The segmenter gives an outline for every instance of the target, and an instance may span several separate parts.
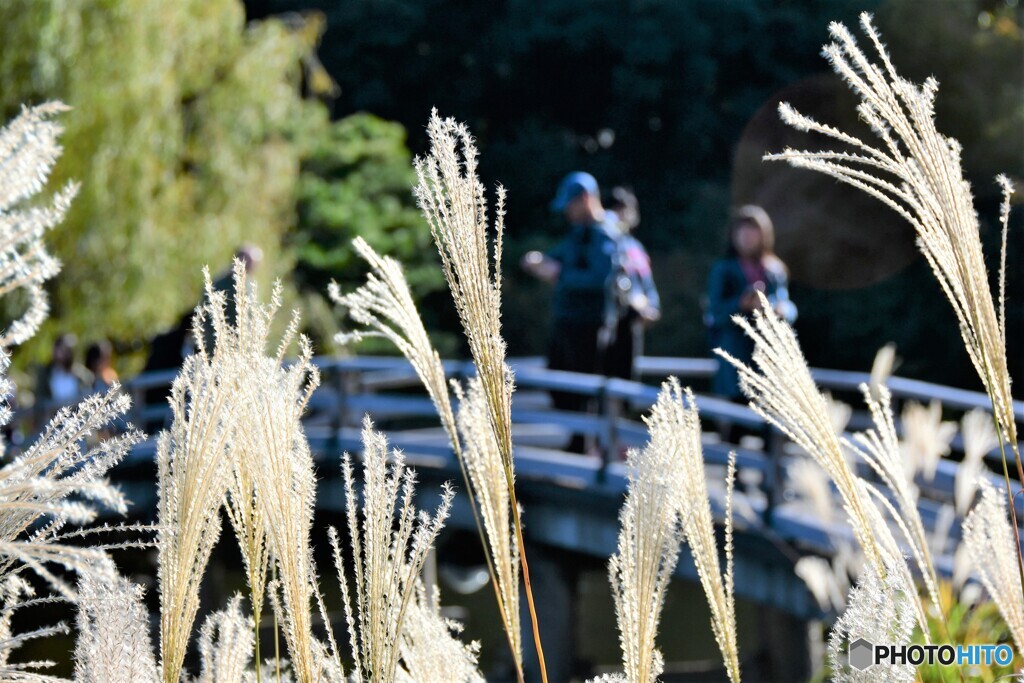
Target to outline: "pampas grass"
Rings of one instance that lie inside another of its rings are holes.
[[[501,268],[505,189],[498,187],[494,226],[489,223],[485,190],[477,175],[477,150],[467,128],[451,119],[441,119],[434,110],[427,128],[432,151],[414,162],[419,182],[413,192],[431,230],[440,255],[443,269],[476,367],[488,410],[489,420],[502,461],[528,606],[542,681],[548,683],[515,488],[511,425],[512,373],[505,360],[506,348],[501,333]],[[489,232],[493,232],[493,253],[490,245]]]
[[[15,205],[41,191],[62,149],[56,141],[63,129],[50,118],[69,109],[59,101],[23,109],[21,115],[0,130],[0,297],[20,288],[27,294],[28,306],[21,318],[10,323],[0,337],[0,349],[22,343],[33,336],[49,313],[48,298],[42,284],[59,272],[60,266],[57,260],[49,254],[42,240],[44,233],[62,220],[77,191],[77,184],[67,183],[55,196],[51,206],[17,209]]]
[[[254,634],[250,628],[249,620],[243,613],[241,607],[242,597],[239,593],[230,600],[225,610],[214,613],[208,616],[201,629],[198,641],[201,665],[199,676],[195,683],[242,683],[247,680],[247,668],[253,653]]]
[[[395,679],[400,683],[419,683],[425,681],[444,681],[454,683],[483,683],[484,679],[478,669],[479,642],[464,644],[457,637],[463,628],[458,623],[444,618],[441,614],[438,602],[438,589],[435,585],[429,595],[422,581],[417,581],[414,596],[410,602],[405,616],[399,648],[401,663]]]
[[[161,678],[153,652],[149,630],[149,615],[142,601],[143,591],[141,587],[122,577],[116,576],[100,579],[86,572],[79,583],[77,628],[78,634],[75,649],[75,681],[82,683],[101,681],[108,683],[157,683]]]
[[[69,631],[68,627],[63,623],[38,628],[28,632],[15,633],[12,627],[12,621],[17,610],[32,606],[56,601],[52,598],[35,598],[35,591],[23,577],[13,574],[0,581],[0,680],[16,682],[51,683],[66,683],[65,679],[58,678],[40,672],[55,666],[53,660],[36,660],[12,662],[12,657],[22,645],[35,640],[43,639],[56,635],[66,635]]]
[[[160,659],[164,683],[178,683],[199,604],[199,590],[210,555],[219,538],[221,529],[220,507],[231,475],[227,446],[229,436],[225,416],[228,393],[219,382],[211,360],[200,345],[199,353],[186,359],[172,386],[171,405],[174,417],[170,429],[160,434],[157,442],[158,492],[157,512],[158,524],[157,541],[161,615],[160,630]]]
[[[236,480],[251,481],[251,492],[240,490],[239,497],[252,496],[259,511],[268,552],[255,545],[243,551],[251,575],[265,580],[266,570],[258,565],[266,551],[277,570],[278,581],[273,585],[275,615],[282,624],[294,674],[300,683],[312,683],[322,676],[321,648],[312,631],[315,610],[323,611],[312,554],[311,538],[316,488],[312,456],[300,422],[311,394],[319,384],[319,374],[311,362],[312,350],[305,338],[298,337],[299,356],[286,366],[283,361],[286,352],[296,340],[298,319],[294,315],[275,351],[268,348],[272,322],[281,304],[279,287],[274,290],[269,304],[261,304],[255,285],[247,282],[243,263],[236,261],[234,271],[234,322],[227,318],[224,305],[207,276],[208,313],[216,338],[214,362],[221,380],[233,393],[230,421],[232,432],[227,462],[234,464]],[[328,658],[336,662],[340,659],[328,627]],[[259,585],[250,585],[254,612],[259,609]],[[259,542],[259,532],[252,528],[239,541]]]
[[[726,476],[725,543],[725,571],[721,572],[705,475],[700,423],[694,396],[688,388],[684,394],[673,377],[663,385],[659,398],[646,421],[651,435],[651,447],[669,452],[682,463],[683,473],[681,480],[679,507],[686,539],[711,611],[711,626],[732,683],[740,683],[740,671],[736,634],[733,573],[732,520],[732,498],[735,473],[735,454],[731,454]]]
[[[494,433],[490,426],[483,387],[478,377],[469,380],[465,393],[459,391],[460,406],[458,414],[458,423],[464,446],[463,451],[467,470],[473,487],[478,493],[478,499],[496,575],[502,621],[509,638],[517,669],[522,669],[522,650],[520,626],[520,612],[519,551],[511,521],[510,498],[504,475],[505,471]]]
[[[884,572],[883,547],[895,545],[887,540],[878,541],[873,518],[873,505],[864,492],[863,483],[857,478],[845,456],[840,438],[833,427],[826,397],[817,389],[792,328],[776,314],[761,294],[762,308],[754,314],[753,323],[739,315],[732,319],[754,340],[753,364],[749,366],[720,349],[714,351],[737,368],[742,389],[749,399],[753,410],[788,436],[822,467],[836,486],[858,542],[868,561],[879,575]]]
[[[1024,469],[1019,448],[1008,367],[1005,310],[1006,249],[1012,184],[1002,175],[997,180],[1004,198],[1000,214],[1002,242],[998,280],[998,307],[991,291],[971,189],[961,169],[961,148],[958,142],[937,132],[934,108],[939,83],[930,77],[919,87],[898,75],[868,13],[862,13],[860,22],[881,63],[871,63],[847,28],[836,22],[829,26],[834,41],[823,49],[834,70],[861,99],[857,110],[881,143],[877,147],[799,113],[786,102],[779,105],[781,119],[798,130],[817,133],[852,148],[853,152],[787,150],[764,157],[826,174],[876,197],[909,222],[917,234],[917,243],[953,308],[968,355],[991,401],[1001,449],[1005,488],[1011,510],[1009,467],[1004,444],[1009,442],[1020,481],[1024,482]],[[1024,555],[1018,554],[1018,573],[1024,600]],[[1019,546],[1019,533],[1014,523],[1014,534]]]
[[[663,434],[656,444],[652,435],[652,441],[641,450],[631,450],[627,456],[627,493],[619,515],[620,527],[617,551],[609,561],[609,576],[614,600],[625,674],[624,679],[632,683],[651,683],[662,673],[663,660],[655,644],[661,614],[668,586],[675,568],[684,534],[682,516],[691,512],[681,509],[680,497],[686,472],[678,450],[665,447]]]
[[[342,466],[346,495],[347,524],[353,556],[351,568],[346,570],[336,530],[329,530],[345,611],[354,663],[354,678],[369,683],[391,683],[396,680],[401,650],[400,641],[410,603],[416,599],[417,578],[428,553],[449,512],[453,493],[447,485],[443,488],[441,502],[433,517],[417,512],[413,504],[416,476],[405,468],[403,455],[398,450],[390,452],[392,466],[388,466],[388,446],[385,436],[373,430],[368,417],[363,426],[363,505],[359,506],[351,458],[346,453]],[[349,589],[350,580],[355,590]]]
[[[981,484],[981,497],[963,524],[963,541],[968,555],[986,590],[998,607],[1011,633],[1018,652],[1024,651],[1024,603],[1021,599],[1017,563],[1019,550],[1002,496],[991,484],[983,480]]]
[[[828,641],[828,656],[833,682],[838,683],[908,683],[917,680],[916,667],[910,664],[878,664],[864,671],[853,669],[846,664],[844,643],[848,644],[861,637],[872,643],[910,644],[914,629],[917,598],[913,584],[898,567],[887,567],[882,575],[869,566],[848,596],[848,606],[831,631]]]
[[[998,445],[998,438],[991,415],[981,410],[976,409],[969,412],[962,418],[960,431],[962,436],[964,457],[957,469],[954,485],[954,501],[956,513],[964,517],[973,503],[977,492],[980,478],[985,471],[984,457]]]
[[[371,268],[366,284],[344,296],[335,282],[331,284],[330,295],[335,302],[346,307],[351,318],[369,330],[339,334],[335,341],[344,344],[372,335],[388,338],[411,364],[432,400],[459,464],[476,527],[482,543],[487,567],[519,680],[523,680],[519,598],[519,560],[518,547],[509,535],[509,493],[504,466],[490,423],[487,407],[479,380],[474,380],[470,391],[472,406],[464,404],[457,420],[453,410],[440,357],[431,344],[400,264],[392,258],[380,256],[360,237],[352,245]],[[455,386],[461,400],[465,399],[460,388]]]
[[[918,491],[912,480],[917,468],[907,468],[897,435],[891,407],[891,396],[887,387],[880,385],[873,389],[865,384],[861,388],[875,425],[874,429],[855,435],[852,440],[845,440],[846,445],[857,452],[863,461],[872,469],[896,500],[896,508],[892,507],[884,493],[878,487],[868,484],[868,488],[897,524],[907,541],[933,604],[940,604],[938,589],[939,581],[930,549],[929,539],[917,507]],[[929,419],[928,424],[938,429],[938,424]],[[940,436],[936,436],[927,443],[935,443]],[[918,431],[919,440],[924,436]]]

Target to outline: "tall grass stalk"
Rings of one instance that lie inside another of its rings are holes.
[[[390,468],[388,446],[385,436],[374,431],[368,417],[363,425],[363,506],[359,505],[352,462],[347,453],[343,460],[342,471],[345,483],[347,524],[353,556],[351,570],[346,570],[337,533],[332,527],[329,532],[342,593],[354,665],[354,678],[367,683],[391,683],[396,680],[401,652],[400,642],[407,612],[411,603],[416,599],[418,576],[428,553],[449,513],[453,492],[447,485],[443,488],[440,505],[432,517],[416,511],[413,501],[416,475],[405,467],[403,454],[397,450],[390,453]],[[348,588],[351,580],[355,592]]]
[[[346,307],[351,318],[369,330],[338,335],[336,342],[344,344],[372,335],[384,337],[393,343],[410,363],[432,400],[459,464],[477,531],[481,541],[486,563],[519,681],[523,681],[521,637],[519,611],[518,554],[513,557],[508,538],[508,497],[505,482],[493,477],[471,477],[469,469],[480,472],[482,459],[492,454],[498,458],[498,469],[503,472],[497,448],[481,448],[494,442],[494,438],[481,434],[476,447],[471,444],[463,445],[465,426],[460,430],[451,402],[443,366],[439,355],[431,343],[400,264],[392,258],[378,255],[366,241],[357,237],[353,243],[354,250],[371,266],[366,283],[351,293],[343,295],[335,282],[331,284],[329,294],[335,302]],[[473,423],[491,432],[484,402],[479,404],[484,412],[474,411],[484,419]],[[499,517],[505,517],[506,524],[496,524]],[[481,468],[492,471],[488,463]]]
[[[936,129],[934,107],[939,84],[931,77],[919,87],[898,75],[868,13],[861,14],[860,25],[877,53],[880,64],[871,63],[845,25],[832,23],[829,30],[835,41],[824,47],[824,53],[834,69],[861,99],[858,111],[882,144],[875,147],[837,129],[800,114],[787,103],[779,104],[781,119],[798,130],[819,133],[849,147],[852,151],[799,151],[788,148],[780,154],[767,155],[765,159],[784,160],[794,166],[821,172],[867,192],[893,209],[914,227],[918,244],[955,312],[967,353],[990,398],[999,438],[1009,514],[1014,510],[1005,445],[1008,441],[1020,481],[1024,483],[1024,465],[1021,461],[1006,354],[1005,297],[1006,251],[1011,184],[1003,176],[998,179],[1005,195],[1001,214],[1002,236],[997,305],[991,292],[970,185],[962,175],[960,143],[943,135]],[[1024,556],[1018,551],[1018,571],[1024,600]],[[1012,524],[1020,547],[1017,523]]]
[[[427,128],[431,149],[429,154],[416,160],[415,165],[419,182],[414,193],[432,231],[441,259],[442,265],[480,380],[504,471],[526,594],[542,682],[547,683],[547,675],[515,488],[511,427],[512,373],[506,362],[506,346],[501,334],[501,264],[505,191],[498,187],[494,225],[489,225],[485,190],[477,175],[477,150],[467,128],[451,119],[441,119],[434,110]],[[488,234],[493,234],[493,254]]]
[[[258,507],[270,558],[278,570],[278,580],[273,586],[272,604],[279,615],[295,676],[300,683],[312,683],[321,679],[325,668],[339,666],[340,659],[329,624],[325,619],[328,644],[326,650],[313,635],[314,610],[322,608],[311,542],[316,485],[312,456],[300,421],[310,397],[319,383],[319,375],[312,363],[312,349],[305,338],[297,335],[298,319],[295,314],[274,351],[269,346],[271,324],[281,304],[279,286],[275,288],[269,304],[261,304],[255,285],[247,281],[243,264],[236,260],[234,271],[234,317],[230,317],[207,275],[208,310],[216,341],[215,363],[222,384],[230,388],[233,398],[229,419],[232,430],[227,462],[241,470],[242,478],[251,481],[251,491],[241,491],[242,496],[253,496]],[[297,340],[299,356],[286,366],[284,356]],[[242,551],[251,554],[253,564],[262,561],[259,547]],[[255,567],[248,572],[265,581],[265,569]],[[248,529],[247,536],[257,542],[260,533]],[[253,595],[260,586],[250,586]]]
[[[211,360],[202,344],[201,335],[197,335],[200,344],[196,354],[186,359],[172,386],[171,402],[173,421],[169,430],[160,434],[157,444],[158,484],[157,517],[158,580],[160,589],[160,651],[161,669],[165,683],[179,683],[183,663],[199,604],[199,588],[211,553],[221,532],[220,505],[226,492],[231,471],[225,464],[230,462],[227,449],[229,435],[224,414],[227,409],[228,393],[219,381]],[[197,313],[197,323],[203,316]]]
[[[1015,545],[1015,537],[1010,527],[1009,517],[1001,496],[991,484],[982,479],[981,486],[981,498],[963,523],[963,539],[967,552],[987,591],[998,607],[1010,631],[1019,652],[1024,652],[1024,605],[1018,591],[1015,565],[1019,547]]]
[[[734,316],[734,322],[745,330],[754,342],[753,362],[750,367],[719,348],[714,352],[737,368],[742,389],[750,401],[750,407],[767,421],[781,430],[817,462],[828,474],[838,489],[845,511],[850,519],[854,534],[868,562],[880,576],[885,570],[883,546],[893,546],[892,542],[877,540],[873,515],[876,511],[844,454],[842,443],[831,422],[827,399],[816,386],[792,328],[775,313],[762,295],[762,308],[754,313],[753,323],[741,316]]]
[[[69,109],[61,103],[51,102],[32,108],[24,108],[20,115],[0,130],[0,298],[18,289],[24,290],[28,303],[21,317],[6,324],[6,328],[0,335],[0,349],[20,344],[32,337],[49,314],[48,298],[42,283],[59,273],[60,264],[47,250],[42,240],[44,234],[63,219],[78,189],[76,183],[67,183],[54,197],[51,205],[17,209],[18,204],[40,192],[62,151],[57,141],[63,129],[51,118]]]
[[[493,430],[490,426],[482,384],[477,377],[469,380],[465,393],[459,390],[460,407],[458,414],[458,423],[463,442],[466,467],[474,489],[478,491],[478,499],[491,555],[496,559],[494,565],[499,593],[499,606],[517,668],[522,668],[522,649],[520,628],[519,569],[519,551],[511,521],[509,491],[505,484],[503,464]]]

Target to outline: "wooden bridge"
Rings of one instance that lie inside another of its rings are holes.
[[[582,555],[604,560],[616,550],[618,514],[626,488],[624,451],[645,444],[648,432],[638,418],[655,402],[661,380],[674,375],[697,391],[697,402],[705,428],[704,450],[713,512],[722,519],[725,467],[729,451],[737,452],[738,480],[735,498],[735,583],[737,599],[751,601],[774,616],[767,633],[775,660],[764,663],[766,680],[806,676],[807,652],[794,634],[806,641],[806,622],[828,617],[793,570],[796,560],[807,554],[827,557],[853,538],[839,510],[833,519],[822,519],[795,495],[788,474],[793,461],[805,457],[750,409],[701,393],[718,362],[710,359],[644,357],[637,360],[638,382],[547,370],[540,358],[513,359],[516,387],[512,410],[518,497],[525,510],[525,532],[536,584],[558,580],[559,567]],[[321,510],[339,512],[345,503],[338,469],[341,452],[360,452],[359,424],[368,413],[418,472],[420,507],[433,506],[443,481],[463,487],[459,467],[438,423],[434,409],[408,362],[396,357],[317,358],[323,381],[312,401],[306,427],[319,470],[318,506]],[[974,408],[991,409],[984,394],[895,377],[888,380],[897,412],[902,401],[941,401],[948,418]],[[145,400],[166,391],[175,371],[141,375],[124,386],[134,397],[131,420],[151,433],[167,424],[171,413],[164,400]],[[919,505],[926,527],[934,527],[942,505],[951,505],[962,444],[958,436],[952,443],[953,454],[939,462],[933,479],[917,481],[921,494]],[[113,474],[141,509],[153,509],[153,438],[138,447]],[[572,591],[539,589],[542,627],[550,629],[553,640],[572,625]],[[855,406],[862,404],[858,387],[869,379],[865,374],[831,370],[812,370],[819,387]],[[594,409],[588,414],[554,411],[546,395],[554,389],[590,397]],[[449,528],[475,531],[466,496],[457,496]],[[741,425],[750,435],[739,444],[723,443],[716,430],[722,424]],[[585,434],[592,447],[589,456],[561,451],[572,432]],[[461,379],[474,372],[471,362],[445,362],[448,377]],[[696,569],[685,550],[676,571],[681,580],[696,581]],[[935,558],[941,573],[952,574],[952,559],[948,553]],[[869,427],[867,413],[854,412],[850,429]],[[949,547],[955,547],[960,532],[958,519],[951,528]],[[1024,424],[1024,402],[1014,404],[1017,421]],[[557,671],[559,656],[572,657],[553,648]],[[992,473],[993,483],[1001,484],[1002,478]],[[998,451],[989,455],[997,463]]]

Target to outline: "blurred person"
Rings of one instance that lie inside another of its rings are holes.
[[[113,384],[118,381],[118,376],[112,365],[113,351],[111,343],[106,340],[100,340],[89,345],[85,354],[85,367],[91,374],[91,383],[90,387],[92,392],[105,392],[110,389]]]
[[[634,193],[626,187],[616,187],[612,191],[608,209],[610,220],[618,229],[619,272],[616,277],[617,310],[618,316],[615,334],[609,345],[604,371],[608,376],[633,379],[635,375],[635,358],[642,354],[645,329],[661,318],[660,299],[654,281],[649,256],[641,242],[633,234],[640,221],[638,201]]]
[[[798,311],[788,295],[788,271],[784,263],[774,254],[774,229],[770,217],[760,206],[746,205],[737,210],[730,224],[729,241],[726,256],[714,264],[709,277],[707,295],[706,323],[712,348],[720,348],[744,363],[751,364],[754,345],[751,339],[730,319],[738,314],[750,318],[761,305],[758,293],[763,293],[775,313],[791,324],[796,318]],[[743,402],[738,373],[732,364],[720,360],[712,385],[712,392],[736,402]]]
[[[53,343],[50,362],[40,370],[37,383],[37,395],[41,402],[51,404],[66,404],[78,399],[89,384],[88,374],[75,360],[75,349],[78,343],[75,335],[69,333],[58,336]]]
[[[606,353],[618,324],[617,303],[613,288],[618,265],[617,229],[609,221],[600,199],[598,183],[591,174],[575,171],[563,179],[551,204],[552,210],[563,214],[569,226],[568,235],[548,254],[535,251],[527,253],[520,262],[525,271],[544,281],[554,284],[552,336],[548,352],[549,369],[592,374],[603,372]],[[586,397],[566,392],[552,392],[552,402],[557,409],[582,412],[588,410],[591,401]],[[574,434],[567,448],[571,452],[585,452],[585,441],[582,435]]]

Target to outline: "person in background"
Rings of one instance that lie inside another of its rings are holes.
[[[107,392],[118,379],[118,376],[112,365],[113,349],[109,341],[101,340],[90,344],[86,351],[85,358],[85,367],[92,374],[91,392]]]
[[[608,210],[609,217],[619,230],[618,245],[620,271],[616,278],[616,292],[618,299],[618,319],[615,333],[608,350],[604,373],[612,377],[635,379],[635,358],[642,354],[645,329],[661,318],[660,300],[654,281],[649,256],[642,244],[633,233],[640,221],[637,197],[630,189],[617,187],[612,190],[612,197]]]
[[[774,253],[774,229],[769,216],[760,206],[746,205],[737,210],[730,226],[727,255],[713,265],[708,282],[706,320],[712,348],[720,348],[744,363],[752,363],[753,342],[731,319],[736,313],[751,318],[753,313],[762,306],[757,292],[763,293],[774,312],[791,324],[796,318],[798,311],[788,295],[788,272],[786,266]],[[736,402],[743,401],[737,370],[729,363],[720,361],[712,383],[712,392]]]
[[[551,204],[552,210],[563,214],[569,226],[569,232],[560,244],[546,254],[532,250],[523,257],[521,265],[527,272],[544,281],[554,284],[552,334],[548,355],[549,369],[595,374],[603,372],[606,352],[617,324],[617,303],[613,288],[618,265],[617,229],[609,223],[601,201],[596,179],[588,173],[574,171],[563,179]],[[552,400],[556,410],[587,411],[591,401],[585,397],[567,392],[552,392]],[[575,433],[567,448],[571,452],[585,452],[585,441],[582,435]]]
[[[88,375],[82,367],[75,362],[75,349],[78,339],[72,334],[62,334],[56,338],[53,345],[50,363],[43,367],[37,380],[37,396],[43,404],[66,404],[78,399],[89,382]]]

